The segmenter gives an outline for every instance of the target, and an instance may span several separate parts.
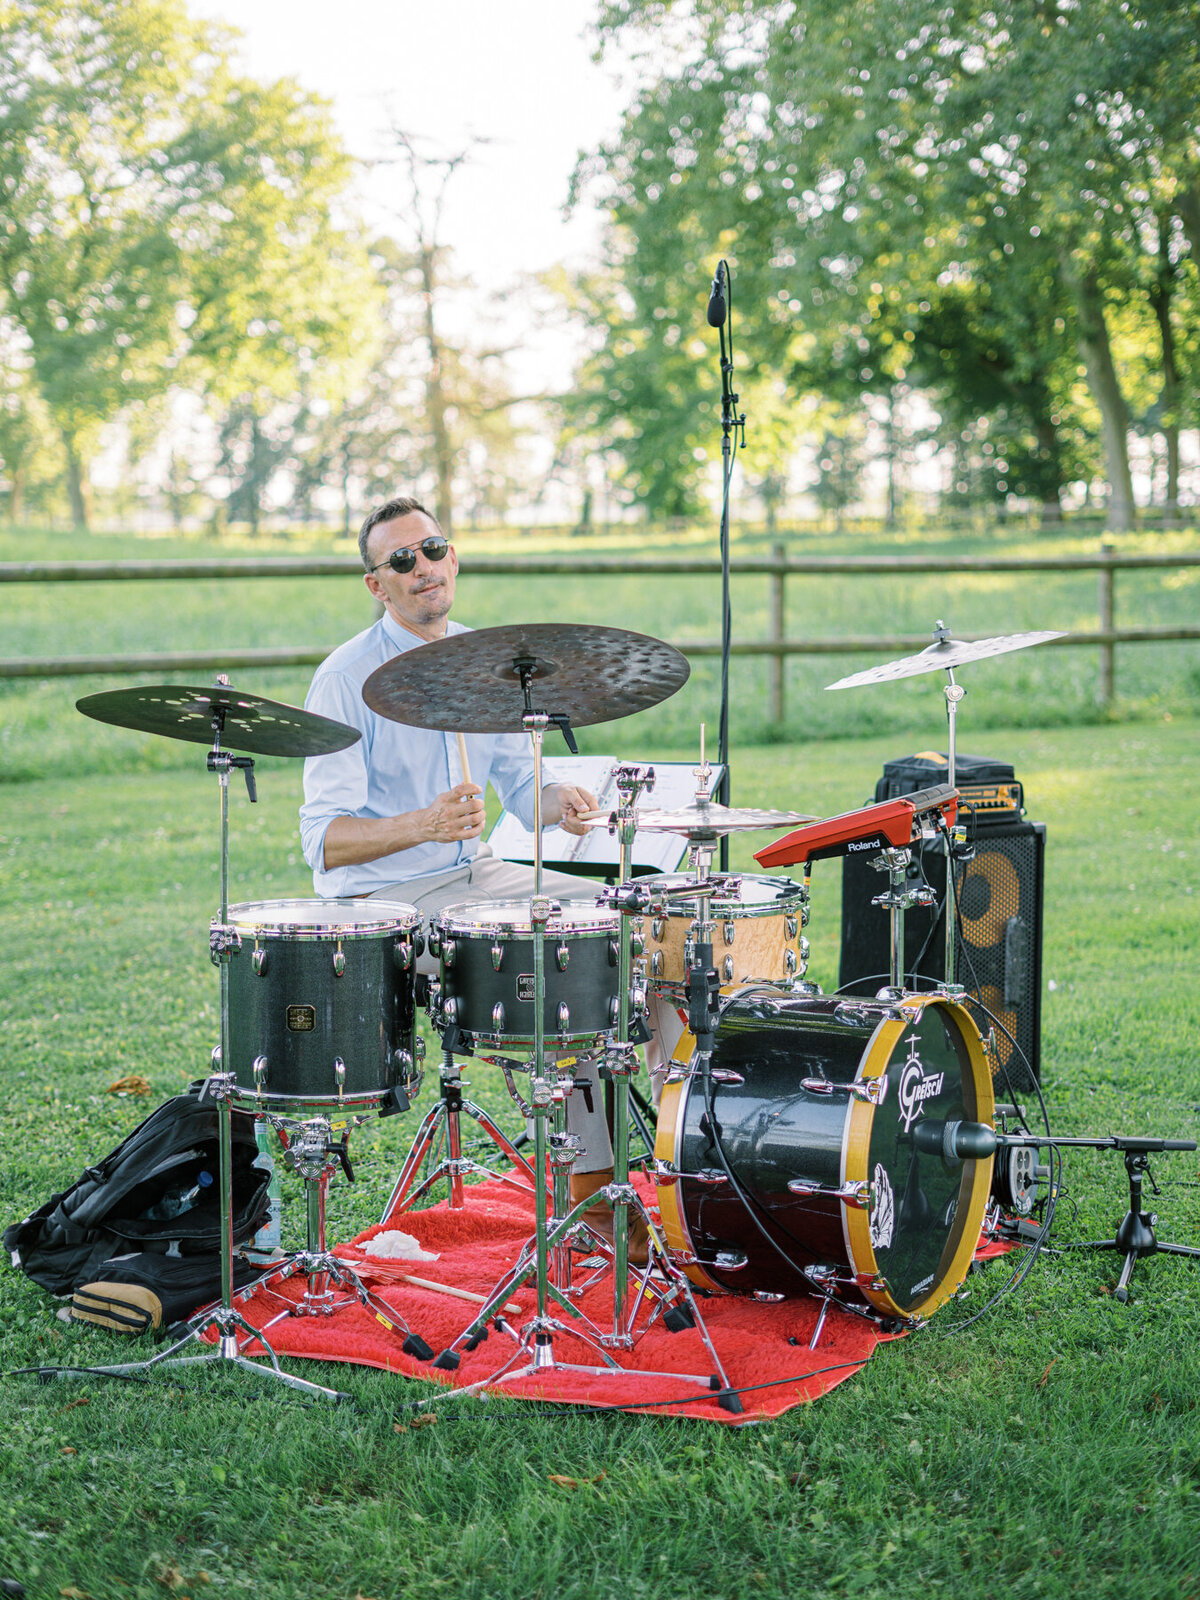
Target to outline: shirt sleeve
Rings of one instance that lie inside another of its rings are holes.
[[[528,831],[532,831],[534,824],[534,773],[532,751],[527,734],[503,734],[497,736],[489,773],[490,780],[506,809],[517,817]]]
[[[324,839],[330,823],[341,815],[366,815],[368,792],[367,764],[369,757],[370,730],[359,688],[342,673],[332,672],[315,676],[305,703],[305,709],[359,729],[361,738],[346,749],[305,759],[303,773],[304,801],[299,811],[301,844],[306,863],[316,872],[324,872]]]

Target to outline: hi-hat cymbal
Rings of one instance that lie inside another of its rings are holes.
[[[956,667],[966,663],[1011,652],[1065,636],[1064,631],[1036,631],[969,641],[947,639],[938,640],[917,654],[903,658],[857,673],[825,686],[828,691],[890,681]]]
[[[766,830],[796,825],[817,820],[814,816],[775,810],[728,807],[713,801],[695,801],[687,806],[673,810],[642,809],[636,812],[636,831],[680,833],[694,838],[717,837],[743,831]],[[613,810],[583,813],[580,819],[586,826],[596,828],[607,826]]]
[[[214,716],[221,720],[221,746],[257,754],[303,757],[325,754],[348,748],[361,737],[359,731],[332,719],[226,686],[191,687],[178,685],[153,685],[106,692],[77,700],[76,708],[88,716],[109,724],[211,746],[214,735]]]
[[[533,709],[564,716],[576,727],[615,720],[664,701],[686,683],[690,669],[686,658],[672,646],[649,636],[608,627],[561,624],[520,624],[464,632],[406,651],[372,672],[361,690],[366,704],[383,717],[413,726],[444,731],[481,732],[521,731],[525,706],[521,682],[522,666],[530,673]]]

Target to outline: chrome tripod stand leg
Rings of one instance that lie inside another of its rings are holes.
[[[380,1218],[384,1225],[396,1214],[410,1209],[444,1176],[450,1181],[449,1209],[461,1209],[465,1203],[462,1180],[464,1175],[479,1174],[532,1189],[536,1181],[533,1167],[483,1109],[461,1095],[461,1083],[450,1052],[445,1052],[441,1074],[441,1098],[428,1112],[422,1122]],[[497,1172],[461,1155],[460,1116],[463,1112],[473,1120],[528,1181],[527,1187],[518,1176]],[[429,1156],[439,1127],[445,1128],[447,1152],[414,1192],[410,1193],[422,1165]]]

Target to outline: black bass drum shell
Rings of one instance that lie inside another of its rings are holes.
[[[991,1181],[992,1160],[956,1162],[915,1149],[910,1130],[920,1118],[994,1122],[991,1078],[979,1033],[964,1007],[940,995],[911,995],[896,1004],[786,995],[755,985],[730,996],[717,1027],[713,1066],[740,1074],[743,1083],[714,1083],[711,1096],[720,1146],[710,1135],[703,1084],[698,1074],[666,1086],[660,1105],[656,1156],[684,1174],[678,1182],[659,1181],[659,1203],[669,1245],[697,1259],[687,1264],[688,1277],[707,1288],[792,1294],[813,1289],[804,1268],[834,1269],[840,1296],[904,1318],[927,1316],[955,1291],[967,1273],[979,1236]],[[826,1192],[866,1184],[870,1203],[861,1207]],[[727,1163],[737,1182],[709,1186],[686,1175],[721,1173]],[[674,1059],[687,1063],[695,1040],[685,1033]],[[800,1196],[787,1187],[794,1180],[815,1185],[819,1192]],[[881,1097],[878,1104],[849,1090],[852,1083]]]
[[[378,1102],[396,1085],[412,1082],[415,1069],[415,957],[419,950],[420,913],[404,903],[335,898],[244,903],[230,906],[227,924],[241,939],[229,960],[230,1067],[243,1100],[250,1094],[264,1105]],[[344,1078],[339,1082],[336,1061],[344,1064]]]
[[[448,907],[434,917],[429,949],[440,958],[440,1002],[443,1022],[452,1022],[478,1042],[500,1045],[530,1045],[534,1042],[533,937],[528,901],[501,901]],[[618,913],[588,900],[564,901],[545,925],[543,1027],[546,1044],[593,1041],[616,1026]]]

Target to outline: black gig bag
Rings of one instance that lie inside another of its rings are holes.
[[[112,1258],[139,1252],[150,1266],[156,1256],[172,1263],[182,1257],[219,1255],[221,1240],[219,1182],[206,1193],[205,1203],[168,1220],[152,1220],[145,1215],[171,1190],[196,1183],[201,1170],[219,1176],[218,1110],[201,1081],[159,1107],[101,1162],[86,1169],[72,1186],[53,1196],[24,1220],[7,1228],[2,1238],[13,1264],[54,1295],[68,1295],[79,1286],[97,1280],[101,1266]],[[248,1240],[267,1220],[269,1173],[253,1166],[257,1153],[252,1116],[232,1115],[232,1206],[234,1247]],[[164,1274],[176,1274],[182,1269],[164,1266]]]

